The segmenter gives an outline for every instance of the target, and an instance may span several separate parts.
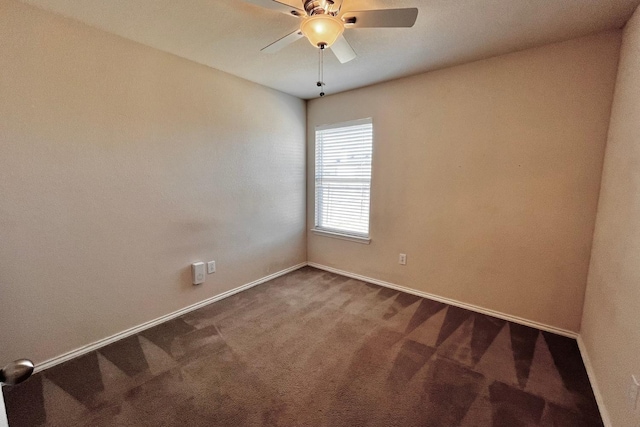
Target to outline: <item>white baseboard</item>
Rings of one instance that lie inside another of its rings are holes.
[[[540,323],[478,306],[439,296],[410,288],[357,274],[315,263],[309,262],[309,266],[374,284],[400,291],[447,304],[512,322],[576,339],[579,335],[575,332],[571,331]]]
[[[584,343],[581,336],[578,336],[577,341],[578,345],[591,385],[600,413],[603,422],[606,427],[612,427],[612,425],[609,414],[605,406],[604,401],[597,382],[593,368],[591,363]]]
[[[202,307],[233,295],[306,266],[307,262],[304,262],[272,274],[222,293],[189,306],[157,318],[139,325],[92,343],[37,364],[35,367],[35,373],[44,370],[69,360],[83,355],[119,340],[135,334],[164,322],[188,313]]]
[[[574,332],[488,309],[474,305],[443,297],[357,274],[311,262],[304,262],[264,277],[189,306],[152,320],[79,348],[47,360],[36,365],[35,371],[38,372],[98,349],[119,340],[135,334],[164,322],[180,316],[258,285],[308,265],[320,269],[367,282],[415,295],[432,300],[455,306],[520,324],[547,331],[572,338],[577,338],[578,334]]]

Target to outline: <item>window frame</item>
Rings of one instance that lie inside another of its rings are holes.
[[[310,229],[314,234],[329,237],[366,244],[371,243],[371,210],[373,173],[374,140],[375,136],[374,134],[373,117],[359,119],[336,123],[316,126],[314,130],[314,171],[313,175],[314,197],[313,222],[314,226]],[[368,221],[367,234],[336,229],[318,227],[318,207],[317,182],[318,178],[317,173],[317,165],[318,161],[317,154],[317,136],[319,131],[335,129],[355,126],[369,124],[371,125],[371,171],[369,177],[369,204],[367,213]]]

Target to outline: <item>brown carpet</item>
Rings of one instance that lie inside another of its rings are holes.
[[[40,373],[21,385],[4,388],[10,427],[47,425],[54,426],[460,426],[602,426],[601,421],[586,372],[574,340],[315,269],[304,268]]]

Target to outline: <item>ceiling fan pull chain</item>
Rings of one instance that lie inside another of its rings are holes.
[[[319,48],[318,57],[318,75],[317,86],[320,87],[322,86],[322,76],[321,67],[322,59],[321,54],[322,56],[322,52]]]
[[[325,95],[324,88],[325,85],[324,80],[324,53],[325,45],[320,45],[319,48],[319,62],[318,79],[317,86],[321,88],[320,96],[322,97]]]

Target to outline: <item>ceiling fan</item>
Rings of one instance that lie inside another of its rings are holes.
[[[390,28],[411,27],[415,24],[418,13],[418,8],[385,9],[358,11],[348,11],[342,12],[342,0],[300,0],[302,8],[295,7],[282,1],[272,0],[245,0],[246,2],[284,13],[301,19],[299,28],[262,49],[262,52],[271,53],[278,51],[301,38],[306,37],[312,45],[321,49],[329,48],[341,63],[349,62],[356,57],[356,53],[343,35],[344,29],[357,28],[378,28],[383,27]]]

